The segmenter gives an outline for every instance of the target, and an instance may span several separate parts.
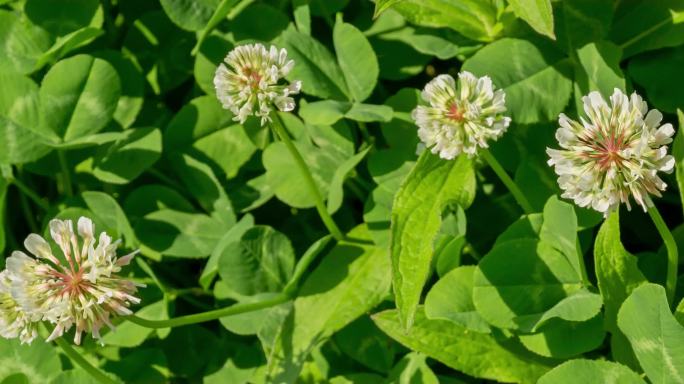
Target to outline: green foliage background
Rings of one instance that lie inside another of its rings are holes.
[[[125,248],[142,250],[128,277],[147,284],[136,315],[150,319],[162,319],[271,298],[296,286],[297,296],[288,303],[203,324],[154,330],[120,320],[116,331],[105,334],[102,347],[89,338],[78,349],[89,361],[127,383],[472,383],[489,382],[544,383],[684,383],[684,309],[670,310],[664,292],[666,261],[657,232],[640,209],[603,217],[558,199],[557,179],[546,163],[545,147],[554,147],[558,113],[578,116],[582,96],[595,89],[608,98],[614,88],[639,92],[673,124],[684,103],[684,0],[671,0],[291,0],[0,0],[0,249],[5,256],[20,248],[27,233],[43,233],[50,218],[93,217],[97,228],[124,239]],[[423,155],[416,168],[418,138],[410,113],[420,101],[420,90],[434,75],[462,70],[488,76],[505,92],[512,126],[490,149],[527,196],[537,213],[524,216],[510,194],[483,161],[460,159],[450,162]],[[331,214],[351,240],[332,241],[314,208],[315,203],[285,145],[255,119],[240,125],[218,103],[213,87],[214,70],[231,48],[252,41],[284,47],[297,64],[287,78],[303,80],[297,111],[279,115],[312,172]],[[0,338],[0,383],[88,383],[94,380],[51,345],[37,339],[30,347]],[[674,146],[678,172],[665,178],[670,188],[656,203],[683,250],[682,208],[684,137],[679,131]]]

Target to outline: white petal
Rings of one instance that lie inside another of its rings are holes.
[[[49,260],[53,259],[52,252],[50,247],[46,240],[39,235],[33,233],[28,235],[24,242],[24,245],[29,252],[34,255],[40,258],[48,259]]]
[[[663,116],[662,113],[655,109],[653,109],[648,112],[646,116],[643,120],[646,125],[652,128],[654,128],[658,126],[662,120]]]
[[[94,239],[94,225],[91,219],[84,217],[80,217],[77,222],[78,232],[81,237],[85,239]]]

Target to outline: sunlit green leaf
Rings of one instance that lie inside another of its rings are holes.
[[[413,169],[408,175],[396,195],[392,209],[391,230],[391,253],[393,284],[395,298],[404,326],[409,329],[430,269],[433,252],[433,241],[441,222],[440,214],[447,203],[455,202],[466,208],[472,203],[475,193],[475,178],[471,162],[463,155],[452,161],[442,159],[426,150],[420,157]]]

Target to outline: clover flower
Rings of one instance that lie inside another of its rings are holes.
[[[29,315],[21,309],[11,294],[11,281],[6,270],[0,273],[0,336],[7,338],[19,338],[22,343],[30,344],[38,335],[35,322],[33,322]]]
[[[78,221],[78,234],[82,241],[79,240],[74,232],[71,220],[52,220],[49,224],[51,237],[63,253],[63,261],[53,254],[49,243],[38,234],[29,234],[24,243],[25,247],[35,258],[31,257],[20,251],[15,251],[6,261],[7,269],[5,273],[10,282],[10,295],[15,304],[34,321],[48,321],[56,326],[46,341],[51,341],[67,332],[74,326],[76,327],[74,342],[79,345],[83,332],[90,332],[96,340],[100,338],[99,332],[103,325],[114,328],[109,318],[113,315],[132,315],[129,305],[141,302],[135,295],[138,285],[117,275],[123,266],[128,264],[136,252],[117,259],[116,252],[121,240],[114,241],[103,231],[97,241],[94,236],[94,224],[89,218],[81,217]]]
[[[555,167],[555,171],[559,176],[558,183],[563,192],[562,197],[573,199],[581,208],[589,206],[606,216],[624,202],[630,210],[629,195],[645,210],[652,205],[649,194],[660,197],[667,184],[657,176],[657,171],[672,172],[675,158],[668,154],[667,144],[671,143],[674,130],[671,124],[660,125],[663,115],[655,109],[649,111],[647,105],[638,94],[634,93],[629,97],[619,90],[615,89],[609,105],[597,91],[582,98],[587,119],[581,118],[579,123],[562,114],[558,117],[560,127],[555,133],[561,149],[546,149],[550,159],[547,164]]]
[[[270,114],[274,106],[281,111],[292,111],[295,107],[294,99],[289,96],[299,93],[301,86],[301,82],[297,80],[290,84],[285,83],[279,84],[280,80],[290,72],[294,65],[294,61],[288,59],[286,50],[272,46],[267,50],[265,46],[259,43],[255,44],[238,46],[228,53],[224,60],[218,67],[215,73],[214,84],[218,97],[224,108],[231,110],[235,116],[233,120],[244,123],[248,117],[253,115],[260,117],[262,126],[270,120]]]
[[[488,76],[478,78],[469,72],[463,71],[458,74],[458,84],[451,75],[439,75],[427,84],[422,93],[422,97],[430,106],[418,106],[411,114],[419,128],[418,135],[423,143],[434,153],[445,159],[453,159],[461,153],[465,153],[471,158],[475,156],[479,148],[488,148],[487,140],[496,140],[505,132],[510,123],[510,118],[502,115],[506,111],[505,102],[505,94],[503,90],[496,90]]]

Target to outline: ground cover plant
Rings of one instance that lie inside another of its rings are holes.
[[[598,383],[684,383],[684,284],[678,284],[679,249],[683,249],[684,150],[683,115],[684,0],[273,0],[0,0],[0,383]]]

